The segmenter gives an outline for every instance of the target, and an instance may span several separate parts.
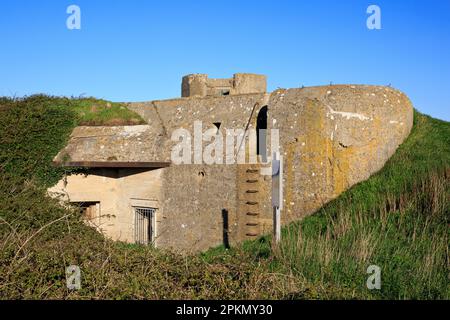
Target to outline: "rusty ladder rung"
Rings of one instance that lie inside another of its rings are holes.
[[[248,222],[250,223],[245,224],[248,226],[258,226],[258,223]]]
[[[247,190],[246,193],[251,193],[251,194],[260,192],[257,190]]]
[[[257,202],[247,201],[246,204],[249,205],[256,205],[259,203]]]
[[[259,171],[259,169],[247,169],[247,171],[245,172],[250,173],[258,173]]]
[[[247,211],[246,215],[251,216],[258,216],[259,214],[260,213],[248,212]]]
[[[257,237],[258,235],[259,234],[250,233],[246,233],[246,236],[253,237]]]
[[[257,180],[250,180],[250,179],[245,182],[250,183],[256,183],[259,181]]]

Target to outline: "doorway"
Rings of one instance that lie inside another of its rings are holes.
[[[257,117],[257,122],[256,126],[257,132],[257,155],[261,156],[261,160],[264,164],[267,160],[267,130],[268,124],[267,126],[268,119],[267,121],[268,115],[268,108],[269,107],[265,106],[260,109],[260,110]]]

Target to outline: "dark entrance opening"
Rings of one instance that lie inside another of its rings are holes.
[[[81,214],[84,219],[88,220],[92,220],[98,217],[100,213],[99,208],[100,202],[88,201],[86,202],[71,202],[71,204],[77,208]]]
[[[222,209],[223,228],[223,243],[225,248],[228,249],[230,248],[229,237],[229,217],[228,210],[226,209]]]
[[[262,159],[262,163],[267,161],[267,130],[268,124],[267,126],[268,119],[267,121],[268,115],[268,108],[269,107],[265,106],[260,109],[260,110],[257,117],[257,122],[256,126],[257,132],[257,155],[260,155]]]

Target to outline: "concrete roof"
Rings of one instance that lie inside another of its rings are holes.
[[[129,163],[136,162],[143,164],[147,167],[159,164],[170,164],[170,153],[175,142],[171,141],[171,135],[175,129],[184,128],[192,132],[194,121],[203,120],[203,131],[212,126],[216,122],[220,122],[223,128],[245,128],[254,109],[256,104],[263,105],[269,94],[245,94],[224,97],[198,98],[183,98],[137,103],[129,103],[128,108],[138,113],[147,121],[148,125],[124,126],[81,126],[74,129],[66,147],[60,151],[54,159],[55,164],[64,165],[79,164],[100,166],[109,167],[116,165],[115,162]]]
[[[166,164],[170,163],[170,150],[164,146],[167,142],[167,138],[157,126],[145,125],[139,125],[135,126],[84,126],[76,127],[73,131],[66,147],[60,151],[54,159],[55,163],[68,165],[73,164],[84,166],[89,162],[92,166],[100,166],[109,167],[134,162],[132,166],[136,166],[138,162],[148,167],[158,164]]]

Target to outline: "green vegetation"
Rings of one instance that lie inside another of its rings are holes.
[[[93,98],[77,99],[72,105],[71,109],[79,115],[80,119],[80,125],[93,126],[105,126],[128,125],[134,125],[145,124],[145,121],[140,116],[126,108],[125,104],[110,102]],[[62,102],[63,104],[75,100],[70,100],[64,99]]]
[[[46,188],[62,177],[64,170],[50,166],[52,158],[63,146],[72,130],[89,105],[107,103],[94,100],[55,98],[36,96],[22,100],[0,99],[0,298],[49,299],[53,298],[74,299],[139,299],[194,298],[233,299],[248,298],[301,299],[305,298],[412,299],[450,299],[449,259],[450,217],[449,203],[450,159],[450,124],[416,113],[413,132],[381,171],[365,182],[359,184],[330,203],[314,215],[283,229],[283,243],[272,251],[270,236],[229,250],[217,248],[198,256],[184,257],[164,251],[109,241],[83,223],[78,212],[60,206],[58,202],[46,196]],[[82,271],[82,290],[71,291],[66,288],[65,267],[78,264]],[[365,287],[368,265],[379,265],[382,272],[382,289],[370,291]]]

